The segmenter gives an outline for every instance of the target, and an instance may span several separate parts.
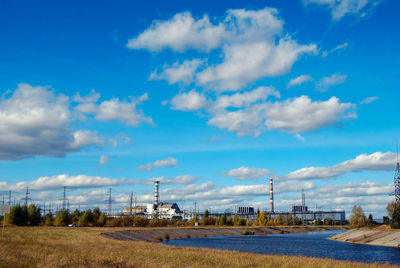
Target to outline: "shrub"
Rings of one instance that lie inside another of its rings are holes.
[[[243,218],[240,218],[239,223],[240,226],[246,226],[247,224],[247,219]]]
[[[148,219],[144,217],[136,216],[134,219],[134,223],[136,227],[145,227],[149,224],[149,220]]]
[[[157,241],[162,242],[163,240],[164,239],[160,236],[156,236],[154,239]]]
[[[244,229],[242,233],[244,235],[253,235],[256,233],[254,231],[250,231],[246,229]]]
[[[170,239],[170,237],[168,233],[165,233],[164,236],[164,241],[167,241],[167,243]]]

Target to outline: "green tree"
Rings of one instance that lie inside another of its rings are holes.
[[[30,205],[28,208],[28,225],[32,226],[36,226],[40,225],[41,215],[40,208],[37,208],[34,204],[30,204]]]
[[[291,214],[289,214],[287,219],[287,223],[290,227],[291,226],[294,224],[293,217]]]
[[[278,218],[276,220],[276,224],[279,225],[284,225],[285,221],[286,222],[284,217],[282,216],[284,215],[279,214]]]
[[[7,221],[10,225],[11,224],[19,226],[23,226],[27,225],[28,221],[28,210],[26,205],[21,206],[21,205],[18,204],[10,208],[10,213],[7,214]]]
[[[107,218],[105,214],[102,212],[101,211],[99,218],[97,222],[97,225],[102,227],[106,225]]]
[[[325,219],[324,222],[325,225],[332,225],[333,223],[333,219],[328,217],[328,218]]]
[[[238,214],[235,214],[233,220],[234,226],[239,226],[240,224],[240,219]]]
[[[227,220],[227,216],[225,212],[222,217],[222,225],[226,225]]]
[[[74,209],[76,210],[72,213],[71,212],[71,216],[72,222],[77,223],[78,223],[80,215],[81,215],[80,211],[78,209]]]
[[[261,226],[266,226],[267,222],[267,217],[265,211],[261,211],[257,224]]]
[[[54,223],[53,215],[50,211],[45,217],[45,226],[52,226]]]
[[[92,224],[93,224],[93,218],[94,220],[93,214],[91,210],[92,209],[88,209],[81,214],[79,218],[79,226],[88,226]]]
[[[240,226],[246,226],[247,224],[247,219],[245,218],[240,218],[239,223]]]
[[[71,223],[71,217],[70,213],[66,210],[60,210],[57,214],[55,220],[55,225],[58,226],[66,226]]]
[[[390,202],[387,206],[386,208],[387,212],[387,215],[390,217],[392,217],[393,213],[395,208],[398,203],[397,203],[393,201],[394,202]]]
[[[400,229],[400,203],[397,203],[393,210],[391,224],[390,223],[391,228],[398,229]]]
[[[207,218],[208,216],[209,218],[209,213],[208,209],[206,209],[203,215],[203,219]]]
[[[302,225],[302,222],[296,215],[293,221],[294,225]]]
[[[374,221],[373,218],[372,214],[369,214],[368,219],[368,225],[372,226]]]
[[[93,209],[93,219],[92,221],[94,226],[97,226],[97,222],[98,223],[101,212],[99,208],[97,207]]]
[[[357,206],[355,205],[352,210],[352,213],[349,220],[350,225],[351,225],[356,228],[358,228],[363,227],[368,225],[368,221],[361,207],[362,206]]]
[[[318,219],[315,221],[315,225],[322,225],[323,223],[321,219]]]

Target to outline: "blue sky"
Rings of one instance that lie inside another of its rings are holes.
[[[182,208],[191,210],[195,200],[202,209],[224,210],[244,204],[266,209],[269,191],[266,178],[275,177],[275,207],[286,212],[292,204],[300,202],[300,192],[304,187],[308,205],[312,208],[349,210],[356,204],[378,217],[385,215],[386,204],[392,200],[396,140],[399,136],[399,121],[395,113],[400,93],[396,83],[400,69],[398,3],[392,0],[294,0],[289,1],[204,1],[197,3],[185,1],[149,1],[145,3],[96,1],[2,1],[0,11],[0,91],[2,95],[0,102],[0,193],[7,199],[7,191],[12,190],[15,201],[19,202],[27,185],[31,190],[31,199],[36,202],[56,205],[61,196],[62,186],[67,185],[71,208],[100,206],[105,209],[106,190],[112,187],[115,211],[127,206],[130,192],[134,191],[140,203],[151,202],[154,178],[161,180],[160,200],[178,202]]]

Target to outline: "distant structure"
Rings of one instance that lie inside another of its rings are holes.
[[[394,191],[391,195],[394,195],[395,197],[395,202],[400,202],[400,168],[398,154],[398,147],[397,149],[397,161],[394,178],[394,186],[395,190]]]
[[[62,208],[63,210],[67,210],[67,206],[68,202],[66,195],[66,186],[64,186],[63,189],[63,195],[62,204]]]
[[[26,189],[25,198],[23,198],[24,202],[27,207],[29,200],[31,200],[31,198],[29,198],[29,193],[30,195],[29,188],[30,187],[26,187]]]
[[[108,195],[107,204],[108,202],[108,214],[111,215],[112,215],[112,190],[113,189],[109,188]]]
[[[177,203],[164,203],[159,201],[159,187],[160,181],[154,181],[154,200],[153,204],[148,204],[145,206],[136,206],[132,207],[132,210],[135,215],[146,217],[150,219],[179,219],[183,220],[184,219],[188,220],[192,217],[192,213],[186,214],[182,211],[181,211]],[[131,214],[131,208],[125,209],[125,214]]]
[[[237,213],[240,214],[254,214],[254,207],[238,207]]]
[[[272,214],[274,211],[274,206],[273,191],[273,179],[274,178],[270,177],[270,209]]]

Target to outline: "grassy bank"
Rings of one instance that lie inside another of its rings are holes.
[[[396,267],[388,265],[371,265],[323,259],[301,257],[273,256],[239,252],[194,248],[173,247],[155,243],[128,241],[118,241],[101,237],[100,233],[116,231],[116,228],[68,228],[46,227],[10,227],[5,230],[4,239],[0,240],[0,267],[136,267]]]

